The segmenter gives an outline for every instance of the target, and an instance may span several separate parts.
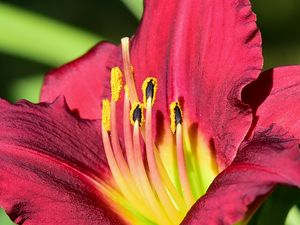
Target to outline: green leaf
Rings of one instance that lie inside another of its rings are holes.
[[[73,27],[35,13],[6,4],[0,2],[0,26],[1,30],[0,41],[0,51],[19,56],[52,66],[56,66],[64,63],[79,56],[89,49],[94,44],[101,40],[101,38],[89,33]]]
[[[43,76],[41,75],[33,75],[35,76],[31,76],[24,78],[15,80],[12,84],[10,89],[10,93],[9,93],[12,99],[12,101],[16,101],[19,99],[26,99],[36,104],[39,100],[39,95],[43,80]]]
[[[143,1],[141,0],[122,0],[123,4],[128,8],[137,19],[140,19],[142,15],[143,11]]]
[[[298,225],[300,220],[300,210],[298,206],[296,205],[292,207],[287,216],[287,218],[285,222],[285,225]]]
[[[0,219],[1,225],[15,225],[9,218],[1,208],[0,209]]]
[[[267,201],[263,204],[249,223],[248,225],[266,225],[270,224],[275,225],[280,225],[287,224],[285,222],[290,211],[293,206],[300,203],[300,192],[298,188],[285,186],[281,186],[276,189],[270,196]],[[298,224],[290,224],[293,225],[299,225]]]

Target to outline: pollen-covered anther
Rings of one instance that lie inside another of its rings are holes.
[[[150,97],[151,100],[152,106],[154,102],[156,97],[157,87],[157,79],[153,77],[148,77],[148,79],[147,77],[143,83],[142,87],[143,95],[143,101],[145,105],[147,105],[147,101]]]
[[[102,125],[106,131],[110,131],[111,129],[111,119],[110,110],[111,106],[110,105],[110,101],[108,99],[104,99],[102,102]]]
[[[115,67],[111,69],[111,82],[110,80],[111,88],[111,96],[112,100],[116,102],[119,99],[123,84],[122,79],[123,75],[122,72],[119,67]]]
[[[177,101],[170,103],[170,115],[171,125],[170,123],[172,133],[176,133],[176,129],[177,125],[182,123],[182,111],[180,105],[178,101]]]
[[[134,125],[136,121],[139,123],[139,127],[140,126],[144,123],[143,106],[140,102],[134,102],[131,109],[130,114],[130,120],[132,125]]]

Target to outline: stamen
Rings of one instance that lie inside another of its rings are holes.
[[[173,134],[176,132],[176,128],[177,124],[182,123],[182,112],[180,106],[179,108],[179,104],[176,100],[176,102],[172,102],[170,105],[170,114],[171,126],[171,130]]]
[[[160,153],[159,155],[158,150],[154,143],[152,143],[152,149],[154,156],[153,156],[156,167],[159,172],[156,173],[160,175],[160,178],[168,191],[170,196],[172,197],[172,201],[175,203],[181,214],[187,210],[187,207],[184,201],[180,195],[177,191],[174,185],[171,181],[169,176],[168,175],[160,158]],[[157,88],[157,79],[152,77],[148,77],[143,83],[143,87],[142,87],[144,99],[144,105],[148,106],[147,105],[147,99],[150,99],[151,105],[152,106],[154,102],[156,96]],[[146,136],[143,127],[141,129],[142,136],[147,138],[147,134]],[[149,121],[146,123],[150,124],[152,123],[151,118],[151,113],[150,114],[150,118],[148,115],[147,117]],[[152,110],[151,107],[147,107],[147,110],[151,112]],[[150,133],[152,136],[152,131]],[[151,151],[149,148],[149,152]]]
[[[122,151],[119,143],[119,139],[117,131],[118,127],[117,129],[116,112],[116,102],[112,101],[111,104],[111,134],[112,144],[115,156],[119,166],[122,168],[120,168],[125,174],[129,174],[129,170],[126,163],[125,159],[124,159]]]
[[[134,193],[130,191],[128,184],[124,179],[124,177],[120,170],[113,154],[113,152],[110,143],[108,134],[103,125],[102,127],[102,136],[104,148],[108,163],[113,176],[119,188],[122,193],[129,201],[134,203],[135,204],[144,204],[142,203],[141,203],[140,199],[136,198]],[[144,205],[145,208],[148,205]],[[148,215],[146,216],[150,216],[152,215]]]
[[[139,184],[138,186],[139,182],[138,176],[139,177],[138,171],[138,167],[134,149],[133,150],[132,132],[129,119],[130,117],[130,103],[128,95],[128,92],[125,91],[124,102],[123,120],[124,132],[124,139],[126,152],[129,168],[135,182],[139,189],[141,194],[143,195],[144,194],[144,190]]]
[[[105,129],[106,131],[110,131],[111,127],[110,112],[110,103],[108,99],[104,99],[102,102],[102,125]]]
[[[141,199],[142,199],[142,196],[139,196],[139,193],[134,184],[135,183],[131,173],[128,167],[128,165],[123,155],[123,154],[119,141],[116,116],[116,101],[118,101],[122,87],[122,74],[119,68],[117,67],[116,67],[112,69],[111,74],[111,90],[112,94],[111,109],[111,139],[114,155],[117,163],[120,169],[123,176],[127,178],[128,185],[130,189],[135,195]]]
[[[147,102],[147,99],[150,98],[153,106],[153,104],[156,98],[157,86],[157,79],[153,77],[148,77],[143,83],[142,87],[143,95],[143,101],[146,106]]]
[[[114,67],[111,71],[111,95],[112,99],[111,104],[111,113],[110,111],[111,119],[111,135],[112,145],[117,162],[122,172],[130,176],[129,169],[123,155],[122,150],[120,146],[118,132],[116,117],[116,102],[118,101],[122,87],[122,74],[119,68],[118,67]]]
[[[194,204],[195,200],[192,194],[192,193],[188,176],[186,166],[184,152],[183,146],[182,125],[182,111],[180,107],[179,102],[174,102],[170,104],[171,128],[173,133],[177,132],[176,133],[176,142],[177,156],[179,175],[181,183],[183,196],[188,204],[188,208]],[[175,130],[174,127],[171,126],[175,126]]]
[[[121,71],[119,67],[113,67],[111,71],[111,96],[112,100],[116,102],[119,99],[121,90],[122,90],[122,76],[123,76]]]
[[[141,193],[144,195],[146,194],[146,199],[148,203],[150,200],[150,207],[152,211],[156,216],[157,221],[160,221],[162,216],[163,210],[161,204],[157,200],[154,192],[153,191],[150,183],[144,166],[142,157],[140,144],[139,131],[140,121],[142,120],[143,116],[141,105],[139,103],[135,103],[132,108],[131,112],[129,114],[129,101],[127,93],[125,93],[124,104],[124,131],[127,134],[124,134],[125,140],[125,146],[128,147],[127,151],[130,170],[133,175]],[[134,146],[132,149],[131,135],[131,131],[128,118],[130,117],[132,122],[134,120]],[[165,222],[169,224],[168,218],[164,215]]]
[[[138,101],[138,97],[137,92],[135,86],[135,84],[133,72],[133,68],[131,64],[130,58],[129,45],[129,38],[127,37],[125,37],[121,39],[122,51],[124,71],[124,73],[127,86],[128,84],[130,100],[132,102],[136,102]]]
[[[155,194],[148,179],[148,178],[143,162],[141,151],[140,141],[139,134],[139,122],[137,119],[134,123],[134,136],[133,140],[134,146],[134,152],[135,160],[137,167],[139,183],[140,187],[144,192],[145,196],[148,201],[151,208],[155,214],[156,216],[156,221],[160,221],[162,225],[163,224],[173,224],[171,220],[167,217],[166,213],[162,207],[161,203],[157,201],[156,195]]]
[[[176,128],[176,139],[177,157],[178,163],[179,175],[181,183],[183,195],[185,199],[188,204],[188,207],[190,207],[195,203],[195,199],[192,193],[190,183],[187,172],[185,160],[183,145],[182,127],[183,126],[179,123]]]
[[[147,158],[152,183],[156,191],[158,196],[168,215],[172,215],[172,219],[176,224],[180,222],[182,218],[181,217],[179,213],[173,204],[165,188],[158,170],[155,157],[153,150],[152,129],[152,100],[151,96],[147,98],[146,117],[146,121],[145,125],[146,133],[146,137],[145,141]]]

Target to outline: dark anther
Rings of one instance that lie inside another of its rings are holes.
[[[154,84],[152,78],[148,83],[146,89],[146,99],[148,99],[150,97],[152,100],[154,96]]]
[[[177,124],[181,124],[182,122],[182,116],[181,111],[178,105],[176,104],[175,108],[174,106],[175,118],[175,122],[176,126]]]
[[[138,120],[140,126],[142,122],[142,110],[140,105],[137,105],[133,112],[133,121],[137,121]]]

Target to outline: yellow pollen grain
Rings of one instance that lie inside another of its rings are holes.
[[[157,87],[158,85],[157,79],[153,77],[147,77],[144,81],[142,86],[143,98],[144,105],[147,105],[147,91],[146,93],[148,85],[151,82],[152,83],[154,87],[153,88],[153,97],[151,101],[152,101],[152,105],[153,105],[156,98]]]
[[[175,111],[176,105],[179,109],[182,116],[182,111],[178,101],[175,101],[171,103],[169,109],[170,107],[170,127],[173,134],[175,134],[176,130],[176,125],[177,127],[176,120],[176,116]]]
[[[111,109],[110,111],[111,106],[110,105],[110,101],[108,99],[104,99],[102,102],[102,125],[106,131],[110,131],[111,129],[111,120],[110,116],[111,117],[110,113]]]
[[[112,100],[116,102],[119,99],[123,84],[122,79],[123,75],[119,67],[113,67],[111,71],[111,82],[110,80],[111,86],[111,94]]]
[[[143,110],[144,109],[143,105],[139,102],[134,102],[132,105],[132,107],[130,111],[130,120],[132,125],[134,126],[135,122],[133,118],[135,110],[138,108],[142,109],[141,110],[141,122],[139,122],[139,126],[140,126],[144,123],[144,119]]]

